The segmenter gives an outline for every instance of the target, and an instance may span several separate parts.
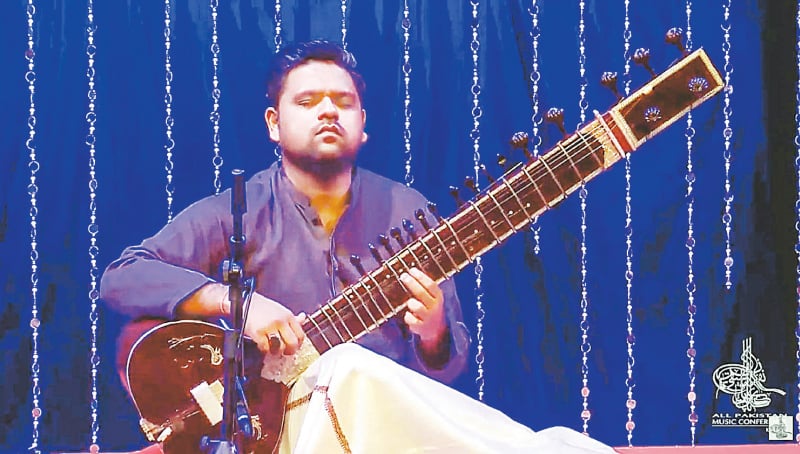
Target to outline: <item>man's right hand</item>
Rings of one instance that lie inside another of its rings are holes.
[[[277,302],[257,293],[253,293],[243,334],[253,340],[262,352],[274,355],[292,355],[297,351],[306,337],[300,325],[305,321],[305,314],[294,315],[289,309]],[[175,313],[178,318],[198,318],[227,317],[230,313],[230,302],[227,287],[221,284],[210,283],[203,286],[176,307]]]
[[[262,352],[277,355],[293,355],[306,338],[301,326],[305,319],[305,314],[294,315],[289,309],[277,302],[254,292],[252,296],[245,326],[244,333],[254,341]]]

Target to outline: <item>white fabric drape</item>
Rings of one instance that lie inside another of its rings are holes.
[[[280,448],[281,454],[328,453],[508,453],[614,453],[613,449],[573,430],[562,427],[555,427],[536,432],[514,421],[502,413],[445,385],[354,344],[343,344],[327,352],[301,375],[291,389]]]

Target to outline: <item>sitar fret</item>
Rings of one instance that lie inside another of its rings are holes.
[[[373,319],[373,324],[369,325],[364,321],[359,313],[359,309],[348,297],[346,288],[341,294],[343,299],[347,302],[347,306],[351,309],[358,319],[364,331],[370,332],[374,328],[378,326],[377,320]],[[369,312],[368,308],[365,307],[367,313],[371,316]]]

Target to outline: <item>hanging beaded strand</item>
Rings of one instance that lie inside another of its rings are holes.
[[[733,70],[730,52],[731,48],[730,35],[732,25],[730,19],[731,0],[727,0],[723,5],[723,21],[721,25],[723,32],[723,40],[722,49],[724,53],[724,62],[725,81],[723,114],[725,126],[723,130],[724,146],[723,156],[724,160],[725,187],[724,200],[724,213],[722,217],[725,233],[725,257],[723,261],[725,269],[725,286],[728,291],[732,286],[732,273],[733,261],[731,243],[733,193],[731,188],[730,167],[732,155],[731,145],[732,131],[731,124],[732,110],[730,96],[732,92],[731,78]]]
[[[626,287],[626,326],[627,330],[626,345],[627,349],[626,374],[625,384],[627,389],[627,399],[625,404],[627,411],[627,421],[625,425],[627,433],[628,446],[632,446],[633,433],[635,426],[633,412],[636,407],[636,401],[634,397],[635,382],[633,375],[633,371],[635,364],[634,348],[635,344],[635,337],[633,329],[633,295],[632,291],[634,275],[633,271],[632,224],[632,200],[631,181],[632,175],[631,154],[626,152],[625,159],[625,227],[626,261],[625,275]],[[624,29],[623,33],[624,47],[623,57],[625,61],[624,90],[626,96],[630,94],[631,77],[630,72],[630,45],[632,34],[630,27],[629,0],[625,0],[624,9]]]
[[[165,112],[166,142],[165,144],[166,160],[165,166],[166,174],[166,181],[165,190],[167,197],[167,223],[171,222],[173,215],[173,203],[175,190],[173,180],[173,171],[174,167],[173,156],[173,151],[175,144],[172,128],[174,124],[174,119],[172,115],[172,103],[173,97],[171,84],[173,79],[173,75],[171,63],[171,37],[172,33],[171,18],[171,4],[172,0],[165,0],[164,15],[165,74],[165,92],[164,96]]]
[[[280,51],[282,47],[282,21],[281,4],[280,0],[275,0],[275,6],[274,21],[275,25],[274,36],[275,51],[276,53]],[[274,155],[279,162],[282,158],[281,150],[279,144],[276,144],[274,148]]]
[[[36,80],[34,40],[34,20],[36,12],[36,7],[33,0],[28,0],[26,9],[27,21],[27,48],[25,52],[25,57],[27,61],[27,70],[24,77],[28,84],[29,96],[29,106],[27,123],[28,127],[28,137],[25,144],[29,154],[28,168],[30,173],[30,182],[27,188],[30,199],[29,217],[30,221],[30,252],[31,272],[30,276],[31,286],[31,361],[32,427],[30,451],[39,454],[39,422],[43,412],[39,400],[41,393],[39,373],[40,369],[38,345],[39,329],[41,322],[39,318],[38,291],[38,243],[37,220],[38,212],[37,201],[38,187],[35,179],[41,164],[37,161],[35,140],[36,130],[35,84]]]
[[[274,19],[275,25],[274,36],[275,52],[277,53],[282,47],[282,24],[281,1],[279,0],[275,0],[275,8]]]
[[[212,139],[213,143],[213,154],[212,163],[214,167],[214,186],[215,194],[219,194],[222,185],[220,176],[223,163],[223,159],[220,150],[220,112],[219,112],[221,92],[219,85],[218,72],[220,47],[218,40],[218,29],[217,24],[218,10],[218,0],[210,0],[211,19],[212,27],[212,42],[211,46],[213,70],[212,81],[212,97],[213,105],[210,119],[212,123],[213,133]]]
[[[797,176],[797,196],[795,204],[796,217],[795,228],[797,232],[797,241],[795,247],[798,263],[796,268],[797,300],[796,327],[795,333],[797,341],[796,362],[797,360],[797,411],[795,416],[797,429],[796,441],[800,444],[800,79],[798,79],[796,90],[796,112],[795,116],[796,130],[795,141],[796,151],[795,164]],[[798,73],[800,75],[800,7],[798,7],[796,15],[796,58]]]
[[[341,7],[340,5],[342,15],[341,22],[342,44],[343,47],[346,51],[347,49],[347,0],[341,0]]]
[[[411,134],[411,114],[410,77],[412,69],[410,61],[410,54],[409,41],[411,24],[408,0],[404,0],[403,11],[403,17],[401,25],[403,32],[403,61],[402,68],[404,84],[404,126],[403,131],[405,162],[405,170],[404,179],[406,186],[411,187],[414,182],[412,171]]]
[[[581,333],[581,374],[582,386],[581,390],[582,404],[582,410],[580,414],[583,426],[583,433],[588,435],[588,427],[591,414],[589,408],[588,397],[590,392],[589,381],[588,355],[591,350],[591,345],[588,334],[589,328],[588,314],[587,255],[587,209],[588,190],[583,182],[579,191],[581,214],[581,246],[580,251],[581,273],[581,299],[580,303],[581,315],[579,326]],[[588,108],[588,102],[586,92],[588,81],[586,77],[586,42],[584,13],[585,9],[585,1],[579,0],[579,73],[580,79],[579,98],[580,120],[578,130],[586,120],[586,112]]]
[[[90,221],[88,227],[90,238],[89,254],[90,262],[90,287],[88,295],[90,300],[90,310],[89,317],[91,325],[90,341],[91,393],[90,409],[91,413],[91,443],[90,452],[99,452],[98,435],[100,428],[98,417],[99,404],[97,383],[98,367],[100,363],[100,357],[97,350],[97,333],[99,314],[97,309],[99,296],[98,283],[99,270],[97,262],[99,253],[97,238],[98,233],[96,192],[98,188],[98,182],[96,174],[96,141],[95,130],[96,114],[95,110],[97,95],[95,83],[95,58],[97,49],[94,39],[94,35],[97,28],[94,19],[93,0],[87,0],[87,43],[86,47],[88,88],[87,92],[88,110],[86,117],[88,130],[85,142],[89,150],[89,199]]]
[[[687,165],[685,178],[687,183],[686,197],[687,201],[687,239],[686,243],[688,263],[687,270],[687,285],[686,285],[688,304],[687,303],[688,323],[687,329],[688,343],[687,355],[689,362],[689,391],[687,395],[690,412],[688,418],[690,425],[691,445],[695,446],[696,436],[696,425],[699,419],[695,412],[696,406],[695,377],[696,379],[695,360],[697,353],[695,343],[695,332],[694,319],[697,309],[694,296],[696,291],[696,285],[693,272],[693,259],[695,243],[693,224],[694,196],[693,192],[696,176],[693,170],[692,156],[693,152],[693,139],[695,132],[692,123],[692,114],[690,110],[687,115],[685,134],[687,151]],[[692,47],[691,34],[691,17],[692,7],[691,0],[686,1],[686,49],[690,51]]]
[[[476,185],[478,185],[480,168],[480,120],[482,113],[479,97],[481,91],[479,76],[479,54],[480,44],[478,31],[479,27],[479,0],[470,0],[472,11],[470,48],[472,57],[472,82],[471,86],[472,100],[472,107],[471,112],[473,123],[473,127],[470,134],[473,144],[473,159]],[[475,261],[475,286],[474,290],[476,309],[476,329],[477,351],[476,355],[477,375],[475,380],[478,393],[478,400],[483,401],[485,383],[484,370],[483,324],[485,317],[485,312],[483,306],[483,299],[482,278],[483,268],[481,258],[477,257]]]
[[[539,55],[538,51],[541,32],[539,25],[539,6],[537,0],[532,0],[532,4],[529,13],[531,17],[532,25],[530,34],[532,43],[532,69],[529,77],[531,82],[532,96],[532,114],[531,118],[532,126],[532,135],[530,142],[534,157],[538,157],[540,153],[540,148],[542,143],[541,130],[540,128],[543,121],[539,108],[539,85],[541,77],[539,69]],[[540,253],[540,231],[541,227],[538,223],[538,216],[534,216],[529,228],[533,234],[534,238],[534,255]]]

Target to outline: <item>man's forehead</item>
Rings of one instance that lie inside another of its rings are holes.
[[[296,92],[311,92],[356,93],[355,84],[349,72],[340,66],[333,62],[326,61],[310,60],[294,68],[288,72],[284,80],[284,90]]]

